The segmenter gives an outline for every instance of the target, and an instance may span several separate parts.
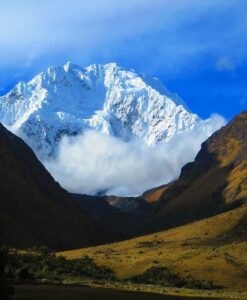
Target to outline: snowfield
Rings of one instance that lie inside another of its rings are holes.
[[[36,76],[29,82],[20,82],[8,93],[0,98],[0,120],[7,128],[20,137],[30,146],[52,174],[64,187],[73,192],[93,194],[104,191],[108,194],[123,195],[137,195],[150,188],[165,183],[177,177],[182,166],[193,159],[199,150],[202,142],[225,123],[224,119],[218,115],[204,120],[189,110],[184,102],[175,94],[170,93],[159,80],[121,67],[114,63],[103,65],[93,65],[83,68],[69,62],[62,66],[51,67]]]

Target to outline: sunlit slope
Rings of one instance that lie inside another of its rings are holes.
[[[88,255],[97,261],[97,263],[110,267],[116,274],[119,278],[127,278],[143,273],[152,266],[164,266],[176,272],[183,278],[189,277],[203,281],[208,281],[212,282],[214,286],[219,286],[223,288],[238,290],[245,290],[247,286],[247,246],[246,233],[247,205],[243,206],[216,216],[173,229],[117,243],[71,251],[64,252],[60,254],[70,259]]]
[[[247,284],[247,188],[247,111],[235,118],[225,127],[216,133],[204,143],[194,162],[189,164],[184,167],[178,180],[168,186],[148,192],[144,197],[156,206],[156,210],[149,218],[145,219],[144,232],[155,232],[155,233],[126,241],[93,248],[72,251],[61,253],[69,258],[73,258],[88,255],[94,258],[98,263],[110,267],[121,278],[128,278],[142,274],[151,267],[165,267],[178,273],[180,277],[186,279],[190,278],[204,282],[211,282],[213,286],[235,290],[246,290]],[[160,198],[155,205],[155,195]]]
[[[184,224],[196,220],[211,216],[233,208],[238,206],[245,202],[247,198],[247,112],[243,112],[232,120],[229,124],[217,132],[204,143],[194,162],[187,164],[182,170],[180,178],[165,189],[163,187],[159,190],[155,189],[153,193],[147,196],[153,201],[159,200],[156,211],[152,219],[147,221],[146,230],[161,230],[166,228]],[[156,195],[158,199],[154,199]]]
[[[159,201],[162,195],[169,186],[170,185],[162,185],[162,186],[154,188],[149,190],[144,193],[143,193],[142,197],[149,203],[153,203]]]

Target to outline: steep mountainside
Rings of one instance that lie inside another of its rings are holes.
[[[154,212],[145,218],[145,225],[142,229],[143,236],[121,242],[59,253],[67,258],[72,259],[80,257],[86,254],[93,258],[98,264],[107,265],[114,271],[117,277],[128,279],[137,276],[148,283],[156,284],[166,279],[166,272],[174,273],[192,289],[198,288],[209,289],[208,296],[214,295],[213,289],[217,289],[216,296],[220,290],[243,292],[243,299],[246,299],[247,273],[247,176],[247,112],[243,112],[232,120],[228,125],[217,132],[204,143],[194,162],[186,165],[182,170],[180,178],[169,185],[159,187],[144,193],[143,197],[155,207]],[[148,235],[144,234],[148,232],[155,232]]]
[[[97,243],[103,241],[102,231],[83,211],[78,209],[71,199],[69,194],[59,186],[50,175],[36,157],[33,152],[22,140],[6,130],[1,124],[0,127],[0,231],[3,242],[11,246],[21,248],[25,248],[37,245],[46,245],[52,248],[59,249],[69,249]]]
[[[147,228],[162,229],[190,222],[194,220],[214,215],[223,211],[228,210],[246,203],[247,199],[247,112],[243,112],[232,120],[229,124],[217,132],[204,143],[194,162],[188,164],[183,168],[179,179],[167,187],[159,194],[157,190],[154,190],[153,197],[157,195],[159,199],[154,218],[149,223]],[[246,225],[246,221],[242,220],[242,226]]]
[[[232,120],[228,125],[217,132],[204,143],[194,162],[187,164],[182,170],[179,179],[170,184],[161,186],[148,191],[132,203],[137,204],[139,200],[141,206],[135,210],[131,204],[132,200],[130,197],[126,203],[130,203],[129,210],[127,206],[125,211],[120,211],[107,206],[106,201],[109,203],[116,202],[121,204],[125,199],[121,199],[108,197],[103,197],[100,203],[105,205],[99,210],[96,209],[97,200],[84,202],[83,198],[81,204],[90,213],[96,211],[98,221],[110,232],[117,232],[119,238],[125,237],[131,237],[151,232],[154,232],[174,227],[216,215],[225,211],[234,209],[245,204],[247,200],[247,112],[244,112]],[[236,222],[232,236],[238,235],[240,238],[247,239],[247,215],[243,214]],[[144,199],[147,203],[146,206],[142,204]],[[139,215],[135,212],[141,209]]]
[[[153,188],[144,192],[142,196],[145,201],[149,203],[157,202],[160,198],[163,193],[169,186],[169,184],[165,185],[164,185],[157,187]]]
[[[119,138],[126,141],[136,138],[140,138],[150,145],[168,139],[177,133],[190,130],[196,126],[200,126],[204,122],[196,115],[190,112],[180,98],[167,90],[158,79],[149,77],[120,67],[114,63],[103,65],[92,65],[84,69],[70,63],[63,66],[49,68],[35,77],[28,83],[20,82],[5,96],[0,97],[0,121],[13,132],[23,138],[41,158],[56,154],[57,145],[63,135],[76,135],[87,129],[94,129]]]

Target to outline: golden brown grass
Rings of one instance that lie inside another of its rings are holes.
[[[160,199],[160,204],[153,219],[149,219],[148,228],[165,228],[174,225],[190,223],[183,226],[121,242],[106,245],[59,253],[69,259],[88,255],[94,259],[98,264],[110,267],[120,279],[142,274],[151,267],[155,266],[166,267],[176,272],[184,279],[189,278],[203,282],[210,282],[226,291],[247,292],[247,204],[229,211],[226,211],[236,205],[246,202],[247,196],[247,148],[246,144],[247,132],[247,113],[243,113],[209,139],[203,146],[195,162],[184,169],[180,178],[168,187],[161,187],[150,191],[144,195],[147,201],[152,202]],[[189,223],[193,220],[206,217],[211,216],[206,219]],[[213,216],[223,208],[226,212]]]
[[[224,191],[224,199],[225,197],[227,203],[246,198],[247,200],[247,161],[243,160],[236,168],[234,168],[228,177],[228,184],[225,190]]]
[[[85,255],[92,257],[98,264],[108,266],[114,271],[118,278],[126,278],[143,273],[152,266],[165,266],[177,272],[184,278],[190,277],[204,281],[212,281],[214,285],[222,287],[227,290],[242,291],[246,291],[247,287],[247,242],[239,240],[234,241],[225,236],[234,229],[239,222],[239,220],[247,215],[247,206],[243,207],[203,220],[184,226],[150,235],[140,237],[125,241],[106,245],[75,250],[64,252],[57,254],[64,256],[69,259],[79,258]]]
[[[146,192],[145,194],[144,192],[143,198],[149,203],[157,202],[159,200],[163,193],[168,187],[169,186],[160,186],[162,187],[158,187]]]

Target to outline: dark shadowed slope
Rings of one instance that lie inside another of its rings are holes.
[[[155,214],[151,221],[146,226],[147,229],[157,230],[184,224],[199,219],[205,218],[242,205],[247,199],[247,112],[243,112],[232,120],[229,124],[217,132],[204,143],[194,162],[188,164],[183,168],[179,179],[163,190],[159,193],[156,188],[155,192],[159,199]],[[246,226],[246,220],[240,220],[240,227]],[[148,196],[152,199],[152,194]]]
[[[19,138],[13,135],[0,124],[0,220],[3,231],[3,242],[9,245],[20,248],[24,248],[36,245],[46,245],[52,248],[61,249],[70,249],[100,242],[103,240],[101,231],[86,213],[78,209],[72,201],[69,194],[64,190],[54,180],[44,167],[38,160],[31,149]]]
[[[79,209],[81,209],[86,212],[107,232],[108,238],[111,241],[116,241],[123,240],[136,235],[140,226],[143,222],[143,219],[147,218],[153,208],[152,204],[147,203],[143,198],[120,197],[114,196],[92,196],[86,195],[70,194],[73,198]]]

